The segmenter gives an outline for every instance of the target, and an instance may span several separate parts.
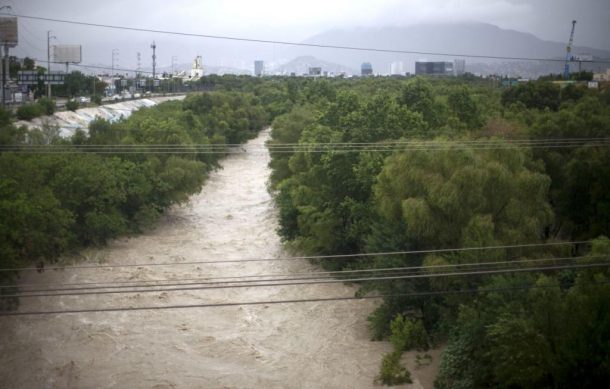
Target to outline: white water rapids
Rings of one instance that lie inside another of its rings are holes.
[[[383,353],[392,350],[388,342],[371,342],[366,320],[376,301],[342,301],[222,307],[70,314],[0,318],[0,388],[367,388],[372,387]],[[101,261],[106,264],[172,263],[237,259],[286,257],[277,234],[277,214],[266,186],[269,174],[267,154],[246,153],[230,156],[222,161],[222,169],[212,173],[200,194],[193,196],[188,204],[171,209],[153,231],[136,237],[119,239],[102,249],[85,251],[92,265]],[[173,292],[27,298],[21,300],[20,310],[24,311],[136,306],[194,304],[354,296],[355,287],[337,284],[178,291]],[[257,262],[66,270],[27,273],[20,281],[24,284],[67,283],[129,281],[299,273],[321,271],[304,260]],[[248,149],[260,147],[270,135],[267,130],[244,147]]]

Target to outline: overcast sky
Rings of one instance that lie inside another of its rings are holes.
[[[407,25],[428,22],[451,22],[472,21],[492,23],[500,27],[531,33],[543,39],[564,42],[568,40],[572,18],[577,20],[575,44],[610,50],[610,0],[336,0],[310,0],[298,1],[276,0],[75,0],[0,0],[0,5],[10,5],[16,14],[75,20],[88,22],[187,32],[268,39],[301,41],[312,35],[333,28],[345,28],[362,26]],[[179,63],[189,62],[196,54],[214,58],[215,64],[238,66],[244,59],[239,53],[243,46],[220,41],[123,31],[117,31],[48,22],[19,18],[20,46],[11,52],[21,56],[26,55],[46,59],[46,31],[50,29],[55,37],[51,44],[83,44],[83,63],[110,64],[112,48],[119,49],[118,66],[133,68],[136,63],[136,52],[142,52],[142,67],[150,67],[150,41],[156,40],[159,48],[158,61],[161,66],[170,64],[174,55]],[[260,46],[254,49],[279,61],[282,48],[276,45]],[[408,41],[402,49],[408,50]],[[211,52],[222,53],[212,57]]]

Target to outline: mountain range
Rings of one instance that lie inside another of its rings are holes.
[[[497,74],[535,78],[541,75],[562,72],[566,53],[566,43],[543,40],[532,34],[500,28],[490,23],[465,23],[423,24],[407,26],[387,26],[332,29],[312,36],[302,42],[306,44],[403,51],[410,53],[391,53],[378,51],[315,47],[274,45],[278,52],[278,58],[266,58],[262,47],[241,42],[232,42],[228,55],[219,48],[204,53],[204,67],[207,74],[215,73],[252,74],[254,59],[264,59],[267,74],[306,74],[309,67],[320,67],[329,73],[359,74],[362,62],[372,63],[374,74],[389,74],[391,63],[402,62],[402,71],[414,73],[414,61],[421,60],[451,61],[458,58],[466,60],[466,71],[477,74]],[[603,71],[610,66],[610,51],[576,45],[572,49],[572,55],[589,55],[595,60],[605,60],[605,63],[593,62],[571,63],[572,70],[578,70],[579,65],[585,70]],[[207,61],[217,62],[216,56],[227,56],[232,53],[235,57],[239,52],[239,59],[231,66],[211,67]],[[546,59],[554,59],[554,61],[508,60],[499,57]],[[179,64],[174,69],[190,70],[190,64]],[[171,67],[160,67],[157,71],[171,71]],[[574,40],[578,44],[578,33]]]
[[[470,72],[469,65],[486,72],[493,72],[494,67],[507,68],[507,60],[477,57],[478,56],[522,58],[564,59],[566,51],[566,43],[546,41],[528,33],[505,29],[486,23],[452,23],[450,24],[423,24],[404,27],[390,26],[371,28],[334,29],[309,37],[302,43],[407,51],[412,54],[402,54],[379,52],[318,48],[307,48],[308,53],[324,61],[339,63],[349,67],[359,69],[362,62],[371,62],[375,73],[385,74],[389,72],[390,62],[402,61],[406,72],[413,72],[415,60],[451,60],[463,57],[466,61],[466,70]],[[514,63],[521,72],[533,71],[538,74],[546,74],[550,72],[560,72],[563,67],[563,62],[509,61]],[[610,60],[610,51],[575,45],[572,49],[572,55],[588,55],[596,59]],[[609,64],[594,65],[590,63],[582,63],[584,68],[596,68],[605,69]],[[434,55],[429,53],[445,53],[450,54],[445,56]],[[526,64],[531,63],[530,70]]]

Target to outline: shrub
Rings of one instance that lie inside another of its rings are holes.
[[[42,107],[44,116],[45,115],[52,115],[55,111],[56,103],[55,105],[55,100],[45,97],[38,99],[38,104]]]
[[[74,111],[79,108],[79,104],[78,101],[73,100],[69,100],[66,104],[66,109],[71,110],[69,111]]]
[[[17,109],[17,118],[20,120],[30,120],[36,117],[41,116],[44,114],[43,108],[37,103],[30,104],[26,104],[21,106]]]
[[[398,385],[406,383],[412,383],[409,371],[405,367],[400,364],[401,353],[395,351],[385,355],[382,360],[379,374],[374,382],[386,385]]]
[[[414,348],[418,350],[427,350],[429,346],[428,336],[421,320],[413,320],[406,318],[402,315],[398,314],[391,323],[391,330],[390,341],[394,346],[396,351],[401,352],[409,350]]]

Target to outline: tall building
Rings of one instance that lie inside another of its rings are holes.
[[[454,71],[456,76],[459,76],[464,74],[465,72],[465,60],[463,59],[455,59],[454,62]]]
[[[415,75],[454,75],[454,64],[451,62],[437,61],[439,62],[425,61],[416,61],[415,66]]]
[[[309,66],[308,71],[309,76],[320,76],[322,71],[321,68],[322,67],[310,67]]]
[[[201,56],[197,56],[193,61],[192,68],[190,73],[190,77],[193,79],[197,79],[202,77],[204,72],[203,69],[202,61],[202,57]]]
[[[361,75],[364,76],[369,76],[373,74],[373,69],[371,63],[365,62],[361,64]]]
[[[254,72],[255,76],[259,77],[263,75],[264,71],[264,61],[260,60],[256,60],[255,62],[254,60]]]
[[[395,61],[390,64],[390,74],[393,75],[403,75],[405,74],[404,69],[404,65],[402,61]]]

